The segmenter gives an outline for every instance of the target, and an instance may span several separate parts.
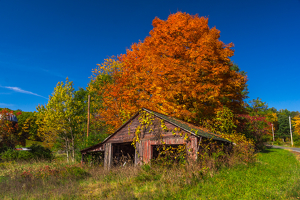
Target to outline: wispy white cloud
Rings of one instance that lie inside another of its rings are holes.
[[[10,61],[6,61],[0,60],[0,65],[3,65],[3,67],[10,67],[12,72],[15,68],[18,68],[18,70],[26,71],[31,70],[29,71],[34,71],[36,74],[37,70],[39,73],[41,72],[46,74],[49,75],[58,77],[66,79],[64,78],[68,77],[64,75],[59,73],[56,71],[50,70],[40,67],[36,67],[24,65],[17,63],[12,62]],[[0,51],[0,57],[2,53]]]
[[[12,104],[0,103],[0,106],[3,107],[12,107],[16,105]]]
[[[51,71],[46,69],[41,68],[39,69],[51,75],[56,76],[61,78],[65,78],[67,77],[59,73]]]
[[[0,87],[12,90],[19,93],[23,93],[37,96],[47,99],[49,99],[45,97],[35,93],[28,91],[22,89],[18,87],[3,86],[0,86]]]

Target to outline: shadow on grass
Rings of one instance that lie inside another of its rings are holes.
[[[259,152],[264,154],[267,153],[271,153],[275,151],[273,148],[267,148]]]

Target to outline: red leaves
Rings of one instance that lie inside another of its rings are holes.
[[[271,134],[271,123],[266,120],[266,117],[261,116],[257,115],[258,116],[243,115],[239,115],[240,121],[241,122],[239,126],[237,127],[241,130],[238,131],[241,132],[248,138],[250,138],[254,140],[255,147],[259,149],[263,147],[263,142],[265,142],[266,138],[270,136]]]
[[[18,124],[16,122],[12,121],[13,113],[13,111],[9,111],[5,109],[4,109],[0,111],[0,145],[4,145],[12,147],[16,144],[18,137],[17,132],[18,128]]]

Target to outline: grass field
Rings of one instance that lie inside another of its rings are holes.
[[[231,169],[223,169],[213,177],[199,183],[196,187],[192,187],[179,193],[176,197],[181,197],[188,196],[190,200],[195,198],[204,199],[300,199],[300,166],[294,155],[288,151],[276,149],[272,149],[259,154],[258,155],[257,162],[247,166],[237,166]]]
[[[206,169],[200,169],[193,165],[186,167],[168,169],[159,167],[151,167],[147,165],[140,167],[125,167],[115,168],[110,171],[106,171],[99,167],[81,167],[77,164],[69,165],[63,162],[41,163],[0,163],[0,199],[300,199],[300,164],[297,160],[294,154],[285,150],[277,149],[271,149],[257,154],[257,162],[246,165],[240,165],[230,168],[223,168],[217,172],[213,172]]]

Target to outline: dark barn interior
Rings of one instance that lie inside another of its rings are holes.
[[[120,165],[124,165],[126,161],[126,164],[134,164],[135,162],[135,149],[131,142],[126,142],[128,143],[116,143],[112,145],[113,153],[113,165],[115,166]]]
[[[84,157],[83,162],[88,163],[91,165],[98,165],[103,166],[104,164],[104,152],[102,151],[96,151],[94,152],[90,152],[86,153],[86,155]]]

